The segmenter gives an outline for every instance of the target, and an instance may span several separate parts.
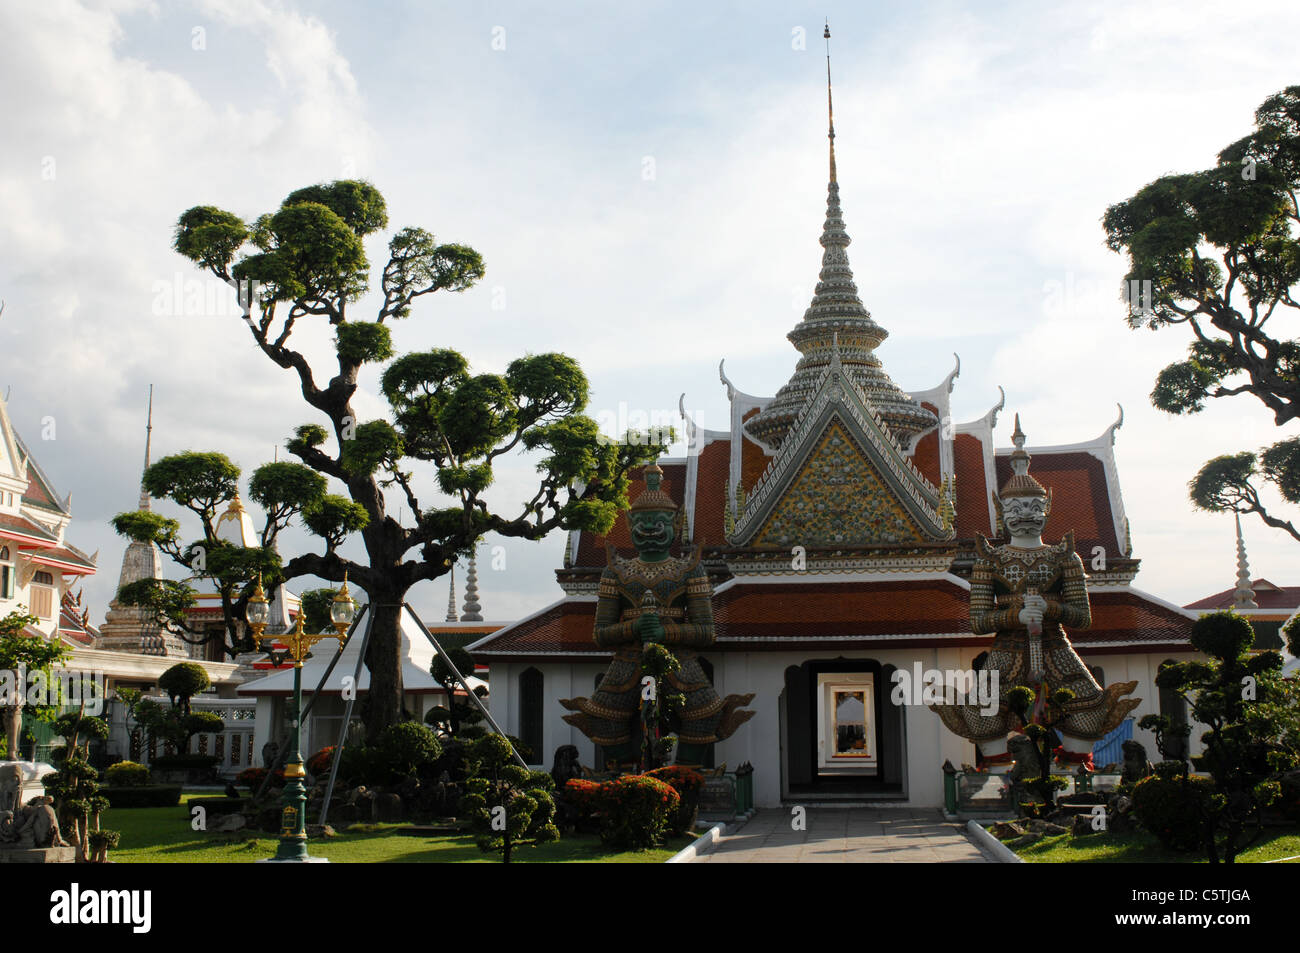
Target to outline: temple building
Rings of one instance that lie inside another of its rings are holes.
[[[977,762],[976,746],[949,731],[924,704],[893,704],[894,673],[979,670],[991,639],[970,630],[970,578],[978,534],[1005,542],[996,495],[1012,474],[1009,434],[997,436],[1006,394],[978,419],[954,423],[950,405],[961,362],[932,386],[906,392],[889,377],[879,351],[889,332],[863,307],[851,269],[836,166],[832,117],[827,211],[821,235],[822,267],[809,308],[788,337],[799,353],[793,376],[770,397],[743,391],[719,368],[731,410],[725,430],[699,428],[685,415],[689,450],[684,458],[661,460],[664,488],[680,508],[679,553],[699,546],[712,586],[716,641],[700,658],[719,695],[754,692],[754,718],[713,749],[714,763],[752,763],[757,806],[832,800],[932,806],[943,804],[941,765]],[[1098,683],[1136,680],[1140,704],[1107,743],[1134,736],[1155,756],[1154,737],[1134,727],[1141,716],[1162,710],[1153,680],[1161,662],[1194,657],[1187,640],[1195,613],[1134,587],[1141,559],[1134,552],[1113,450],[1123,413],[1094,439],[1078,443],[1029,445],[1033,476],[1052,494],[1044,538],[1053,543],[1073,531],[1091,595],[1091,626],[1068,634]],[[563,594],[555,603],[470,646],[478,661],[489,663],[493,714],[508,733],[542,739],[543,762],[561,745],[574,744],[586,765],[598,764],[598,753],[586,736],[566,722],[559,700],[591,694],[612,656],[592,641],[599,585],[609,543],[621,557],[635,557],[624,514],[605,538],[574,531],[556,576]],[[1051,421],[1025,419],[1025,429],[1040,440]],[[640,472],[633,472],[631,499],[645,491]]]

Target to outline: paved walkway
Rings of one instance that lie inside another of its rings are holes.
[[[944,821],[938,810],[914,810],[903,808],[807,808],[805,831],[793,830],[790,808],[762,810],[731,836],[723,837],[714,850],[698,858],[696,862],[719,863],[840,863],[951,862],[982,863],[991,861],[965,834],[961,823]]]

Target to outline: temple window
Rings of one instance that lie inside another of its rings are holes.
[[[529,667],[521,673],[519,680],[520,704],[519,738],[532,752],[531,763],[539,764],[545,761],[543,727],[544,699],[544,679],[542,673],[534,667]]]
[[[870,673],[828,673],[818,677],[819,770],[821,774],[852,773],[876,773],[877,755],[875,737],[874,676]]]
[[[8,547],[0,547],[0,599],[13,600],[15,593],[15,569],[11,562],[10,551]]]
[[[31,604],[30,609],[31,613],[41,619],[49,619],[53,617],[54,605],[54,580],[50,573],[41,571],[35,574],[31,588],[30,600]]]

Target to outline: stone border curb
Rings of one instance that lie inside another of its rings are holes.
[[[694,861],[699,854],[713,847],[726,831],[726,823],[721,821],[715,823],[699,837],[665,862],[669,864],[680,863],[688,863]]]
[[[991,854],[1000,863],[1024,863],[1023,859],[997,839],[976,821],[972,819],[967,822],[966,828],[968,835],[973,839],[977,846]]]

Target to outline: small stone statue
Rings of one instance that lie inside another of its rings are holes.
[[[1134,783],[1154,773],[1153,767],[1148,759],[1145,748],[1140,742],[1133,740],[1122,741],[1123,761],[1121,780],[1125,783]]]
[[[56,813],[52,807],[53,798],[49,796],[36,796],[17,812],[0,812],[0,845],[21,849],[41,849],[68,846],[61,836]]]
[[[262,753],[263,767],[269,771],[273,769],[279,753],[279,745],[274,741],[267,741],[262,748]]]
[[[16,763],[7,763],[0,766],[0,812],[14,813],[19,809],[21,793],[23,784],[23,774],[20,765]]]
[[[568,780],[582,778],[582,769],[579,763],[579,751],[576,745],[561,745],[556,750],[551,775],[554,781],[556,792],[563,792]]]

